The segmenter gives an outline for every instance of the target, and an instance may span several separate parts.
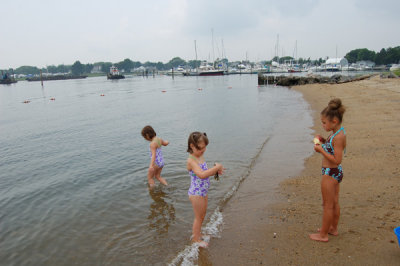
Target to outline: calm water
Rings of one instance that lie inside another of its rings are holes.
[[[204,230],[215,237],[221,229],[224,214],[217,211],[235,190],[241,179],[245,178],[254,159],[265,142],[276,134],[281,134],[283,130],[306,135],[312,122],[307,105],[300,94],[290,89],[270,86],[257,87],[257,75],[215,77],[129,77],[124,80],[109,81],[104,77],[62,81],[47,81],[42,88],[39,82],[19,82],[13,85],[0,87],[0,261],[6,265],[131,265],[166,264],[177,260],[177,256],[193,256],[184,252],[190,242],[193,213],[187,194],[190,178],[185,168],[187,139],[191,131],[206,131],[210,141],[205,157],[210,166],[217,160],[228,169],[219,182],[212,180],[209,195],[209,204]],[[159,136],[170,141],[170,145],[162,148],[166,163],[162,173],[171,186],[167,187],[157,186],[153,192],[147,189],[146,173],[149,160],[149,144],[139,135],[142,127],[151,123]]]

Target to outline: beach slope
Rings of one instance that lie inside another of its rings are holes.
[[[400,79],[383,79],[377,76],[366,80],[336,85],[326,84],[316,84],[292,87],[301,92],[312,109],[314,121],[314,132],[327,137],[328,133],[323,131],[320,121],[320,112],[332,98],[339,97],[347,108],[343,122],[347,135],[347,151],[343,160],[344,178],[340,188],[341,218],[339,222],[339,236],[330,236],[329,243],[312,242],[307,235],[316,231],[321,225],[322,213],[320,186],[321,155],[315,153],[305,161],[305,167],[299,176],[287,178],[276,187],[275,195],[263,195],[263,186],[270,186],[267,178],[262,178],[264,173],[273,173],[273,164],[266,161],[270,156],[262,156],[256,166],[257,170],[244,181],[237,192],[223,209],[224,217],[224,227],[220,238],[212,240],[209,249],[200,255],[200,265],[336,265],[400,265],[400,248],[393,230],[400,224]],[[309,137],[311,148],[313,135]]]

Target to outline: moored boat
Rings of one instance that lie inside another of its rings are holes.
[[[201,76],[215,76],[224,75],[224,70],[222,69],[216,69],[211,65],[207,64],[207,62],[203,61],[198,69],[198,75]]]
[[[118,68],[114,66],[112,66],[110,67],[110,71],[107,75],[107,79],[124,79],[125,77],[124,75],[120,74]]]
[[[10,75],[11,74],[5,73],[4,75],[2,74],[0,78],[0,84],[10,84],[15,83],[18,81],[14,79],[15,78]]]

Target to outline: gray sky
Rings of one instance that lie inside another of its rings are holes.
[[[275,49],[279,33],[279,56],[286,55],[293,56],[297,40],[297,57],[316,59],[337,56],[342,57],[352,49],[365,48],[378,52],[382,48],[399,46],[400,0],[325,0],[281,0],[277,1],[263,0],[156,0],[147,1],[125,0],[106,1],[102,0],[35,0],[0,0],[0,23],[1,27],[0,50],[0,69],[15,68],[24,65],[43,67],[50,65],[71,64],[78,60],[82,63],[92,63],[100,61],[118,62],[128,58],[134,61],[167,62],[175,56],[188,60],[195,59],[194,39],[197,41],[197,52],[199,61],[221,57],[222,51],[232,61],[248,59],[252,61],[271,59],[276,54]],[[212,30],[214,38],[214,53],[212,43]]]

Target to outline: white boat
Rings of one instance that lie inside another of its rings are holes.
[[[186,71],[182,66],[178,66],[178,67],[174,69],[174,68],[170,70],[167,73],[166,71],[166,75],[185,75],[183,74],[187,72]]]
[[[390,67],[390,71],[393,71],[400,70],[400,64],[394,64]]]
[[[209,64],[205,61],[203,61],[198,69],[198,75],[201,76],[213,76],[224,75],[224,70],[220,69],[216,69],[211,65]]]

